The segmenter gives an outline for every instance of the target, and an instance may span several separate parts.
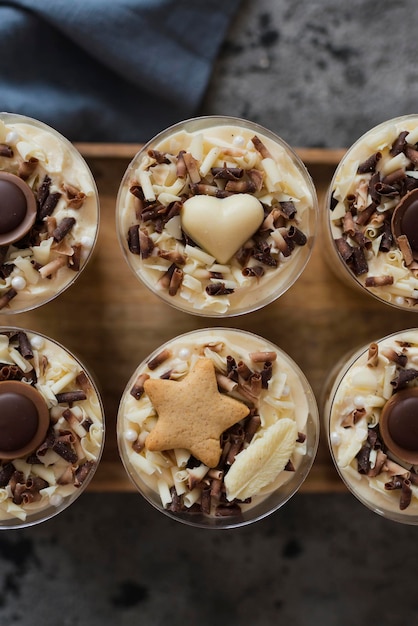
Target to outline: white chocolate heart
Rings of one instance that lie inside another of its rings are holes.
[[[264,213],[262,205],[253,195],[241,193],[221,198],[217,198],[213,196],[197,195],[186,200],[183,205],[181,216],[183,230],[201,247],[208,253],[215,257],[218,262],[222,264],[227,262],[239,249],[258,229],[264,218]]]

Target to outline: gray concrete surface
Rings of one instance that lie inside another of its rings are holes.
[[[45,524],[24,531],[0,532],[0,626],[164,626],[212,626],[216,624],[266,626],[275,624],[298,626],[397,626],[417,623],[418,601],[416,590],[417,528],[390,523],[365,509],[349,494],[296,495],[282,510],[265,520],[237,532],[196,531],[162,517],[136,494],[85,494],[66,512]],[[360,0],[245,0],[225,42],[200,112],[245,116],[269,127],[294,146],[346,147],[369,127],[392,116],[418,110],[418,65],[416,61],[418,10],[415,0],[382,1]]]
[[[415,56],[417,47],[415,35],[418,29],[418,9],[413,0],[383,1],[377,3],[372,0],[353,0],[349,2],[334,0],[245,0],[231,28],[216,67],[202,107],[204,113],[236,115],[258,122],[276,132],[293,146],[323,147],[346,147],[372,126],[392,117],[418,111],[418,67]]]

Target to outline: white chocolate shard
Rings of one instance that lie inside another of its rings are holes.
[[[235,460],[225,478],[225,484],[227,497],[231,502],[234,498],[243,499],[253,496],[270,483],[284,470],[296,445],[297,433],[296,423],[292,419],[284,418],[279,420],[265,431],[262,437],[256,440],[252,444],[237,455]]]
[[[217,198],[213,196],[197,195],[190,198],[184,202],[182,213],[182,225],[185,232],[200,246],[207,252],[214,256],[219,263],[226,263],[237,251],[258,229],[264,218],[263,208],[258,199],[251,195],[242,193],[229,196],[225,198]]]

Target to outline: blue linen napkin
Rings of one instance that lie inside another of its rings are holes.
[[[101,141],[144,142],[170,124],[195,114],[208,83],[214,62],[229,25],[241,0],[148,0],[10,0],[0,3],[0,110],[25,114],[48,123],[73,141]]]

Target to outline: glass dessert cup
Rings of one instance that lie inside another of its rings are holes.
[[[139,280],[167,303],[185,312],[208,317],[234,316],[256,310],[268,304],[286,292],[301,274],[310,257],[315,235],[318,209],[316,193],[310,176],[301,160],[284,141],[266,129],[254,123],[233,117],[211,116],[186,120],[161,132],[140,150],[129,165],[121,182],[117,200],[116,221],[120,244],[127,263]]]
[[[414,328],[394,333],[371,342],[342,359],[331,373],[324,393],[323,414],[326,436],[333,461],[342,480],[355,497],[372,511],[390,520],[412,525],[418,525],[418,422],[417,416],[418,393],[418,329]]]
[[[119,452],[127,473],[142,496],[158,510],[173,519],[195,527],[219,529],[240,527],[262,519],[282,507],[300,487],[310,470],[316,454],[319,435],[319,421],[316,400],[307,379],[291,358],[271,342],[249,332],[224,328],[214,328],[193,331],[174,338],[158,348],[137,367],[123,393],[118,411],[117,430]]]
[[[356,141],[343,157],[335,172],[326,197],[322,223],[324,238],[324,254],[331,268],[342,281],[382,302],[402,310],[414,311],[418,302],[418,192],[418,115],[407,115],[386,121],[371,129]]]
[[[74,146],[64,137],[52,128],[37,120],[21,115],[0,112],[0,314],[12,314],[32,310],[52,300],[74,283],[90,259],[97,239],[99,220],[99,204],[97,188],[89,167]]]
[[[23,528],[48,520],[68,507],[82,494],[94,475],[102,454],[104,443],[104,411],[99,393],[94,381],[85,367],[73,354],[57,342],[39,333],[15,327],[0,327],[0,530]]]

